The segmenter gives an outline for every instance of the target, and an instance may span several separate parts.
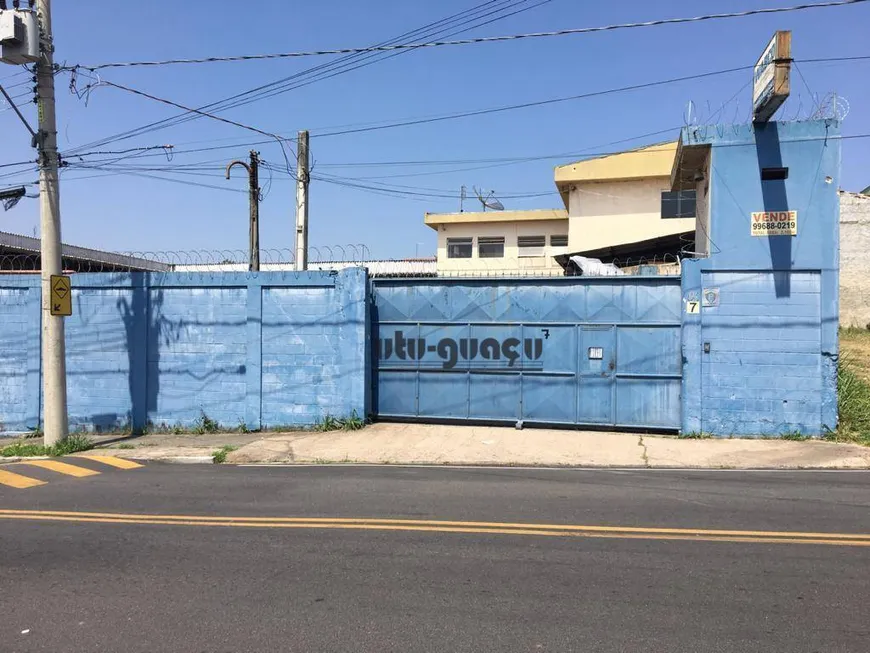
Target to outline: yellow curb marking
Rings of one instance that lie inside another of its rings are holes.
[[[10,486],[14,488],[21,489],[37,486],[46,484],[45,482],[40,480],[11,472],[0,470],[0,485]]]
[[[122,469],[134,469],[143,467],[142,464],[125,459],[113,456],[78,454],[74,457],[83,458],[105,464],[114,467]]]
[[[17,464],[35,466],[71,476],[78,477],[86,477],[100,474],[100,472],[58,461],[48,460],[35,460],[31,461],[23,462]]]
[[[492,534],[567,537],[685,541],[806,544],[870,547],[870,535],[829,533],[807,533],[768,531],[725,531],[690,529],[671,529],[569,525],[523,524],[383,519],[308,518],[267,518],[152,515],[50,511],[0,510],[0,519],[94,523],[190,526],[211,526],[245,528],[322,529]]]

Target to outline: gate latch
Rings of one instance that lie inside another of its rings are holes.
[[[711,347],[709,342],[705,342],[703,345],[703,350],[705,354],[709,354],[711,350]]]

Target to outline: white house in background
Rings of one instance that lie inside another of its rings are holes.
[[[568,212],[560,209],[544,209],[542,210],[467,212],[444,214],[426,214],[424,222],[438,232],[437,257],[438,274],[515,274],[562,275],[563,270],[553,257],[568,252]]]
[[[423,222],[438,232],[437,263],[438,275],[472,274],[562,275],[565,271],[553,257],[569,254],[621,252],[624,259],[643,255],[662,247],[678,250],[683,244],[691,247],[696,226],[696,190],[671,192],[671,178],[678,142],[670,142],[560,166],[555,169],[555,182],[563,201],[564,209],[468,212],[441,214],[427,212]]]

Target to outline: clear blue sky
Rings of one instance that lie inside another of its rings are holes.
[[[311,191],[311,244],[318,245],[365,243],[374,256],[399,257],[434,253],[435,233],[422,224],[424,211],[457,211],[460,185],[494,189],[509,209],[560,206],[552,181],[552,166],[572,160],[570,156],[507,165],[475,164],[339,167],[346,163],[513,158],[612,150],[676,137],[690,99],[702,123],[737,93],[720,115],[723,122],[748,120],[750,103],[749,71],[541,107],[367,133],[320,138],[316,134],[344,125],[406,119],[545,99],[752,64],[775,29],[792,29],[795,59],[869,55],[870,3],[851,7],[523,41],[414,51],[223,114],[266,130],[294,137],[298,129],[310,129],[316,174],[338,175],[357,184],[388,183],[419,193],[455,193],[456,197],[390,197],[314,180]],[[56,61],[68,64],[279,52],[371,45],[477,5],[481,0],[258,1],[192,0],[185,2],[55,2]],[[62,186],[63,241],[112,250],[244,249],[247,245],[247,195],[121,175],[85,178],[98,173],[66,170]],[[603,3],[572,0],[551,0],[543,5],[468,32],[463,37],[551,30],[795,4],[794,0],[741,0],[698,3],[690,0],[615,0]],[[104,78],[196,107],[332,60],[333,56],[302,59],[104,70]],[[94,89],[87,104],[68,92],[69,73],[58,75],[59,143],[62,151],[178,113],[175,109],[108,87]],[[246,188],[242,173],[227,183],[222,168],[231,158],[244,158],[258,136],[205,118],[105,147],[111,149],[172,143],[179,149],[236,144],[233,149],[178,155],[170,162],[158,157],[125,160],[122,164],[171,166],[205,162],[207,176],[165,175],[240,190]],[[851,103],[844,134],[870,133],[870,60],[840,64],[798,64],[813,93],[839,92]],[[261,209],[261,241],[263,248],[292,248],[295,184],[277,173]],[[870,184],[870,138],[844,142],[842,187],[856,191]],[[0,111],[1,163],[32,159],[28,136],[11,111]],[[0,230],[30,234],[38,227],[38,201],[27,200],[0,216]],[[780,117],[808,113],[812,101],[800,75],[793,75],[793,95]],[[277,145],[258,145],[263,157],[276,165],[284,162]],[[612,146],[608,143],[673,128],[672,132]],[[0,187],[36,178],[29,173],[0,179]],[[554,192],[536,198],[507,198],[513,194]],[[1,66],[0,80],[17,72],[10,66]],[[26,113],[35,122],[35,109],[28,103]]]

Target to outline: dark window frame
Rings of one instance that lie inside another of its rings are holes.
[[[447,238],[446,242],[447,256],[448,259],[469,259],[473,257],[474,245],[474,239],[469,237],[460,237],[456,238]],[[467,255],[457,255],[460,247],[464,253],[464,247],[467,247]]]
[[[504,258],[505,248],[505,239],[502,235],[497,237],[477,237],[477,244],[478,258]],[[499,249],[488,249],[490,248],[501,248]]]
[[[670,191],[662,191],[661,196],[661,210],[660,217],[663,219],[695,218],[697,213],[697,192],[693,189],[688,190]]]
[[[525,248],[542,248],[546,246],[547,238],[545,235],[534,236],[518,236],[518,248],[522,249]]]

